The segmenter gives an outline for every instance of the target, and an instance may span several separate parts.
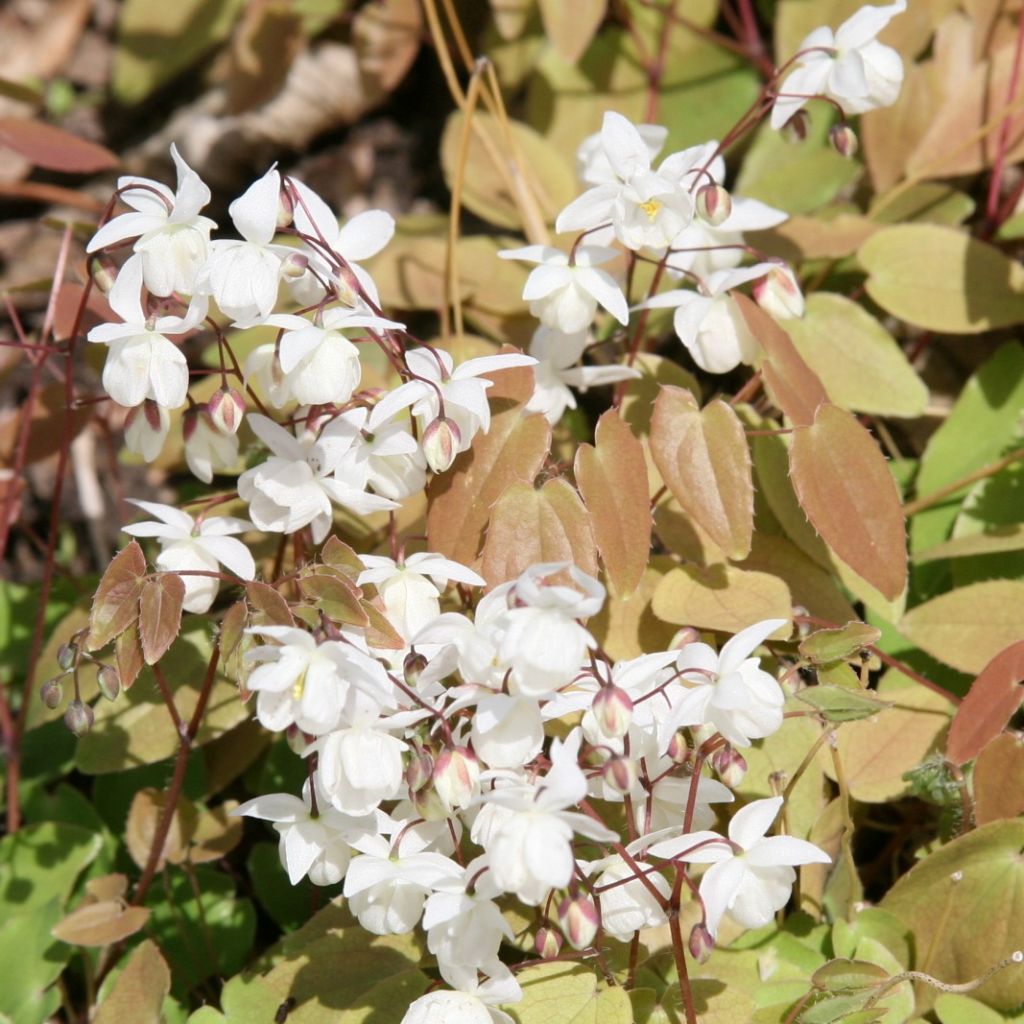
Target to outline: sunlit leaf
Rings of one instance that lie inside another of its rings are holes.
[[[143,928],[150,915],[150,911],[143,907],[128,907],[122,900],[112,899],[88,903],[61,920],[52,930],[54,937],[71,945],[94,946],[106,946],[135,934]]]
[[[977,754],[972,777],[975,822],[979,825],[998,820],[1015,818],[1024,811],[1024,745],[1016,734],[1005,732],[992,740]]]
[[[962,765],[977,756],[981,749],[1004,730],[1024,699],[1024,638],[996,655],[976,678],[953,719],[947,744],[947,757],[953,764]]]
[[[633,1018],[629,999],[621,987],[607,987],[599,983],[599,974],[589,967],[563,963],[555,963],[529,967],[516,977],[523,989],[523,1000],[515,1005],[516,1015],[521,1024],[549,1024],[554,1018],[569,1024],[632,1024]]]
[[[146,562],[140,546],[133,540],[113,559],[107,568],[94,595],[90,618],[90,632],[86,642],[89,650],[99,650],[135,622],[139,614],[139,598],[143,588],[146,571]]]
[[[140,640],[145,662],[150,665],[159,661],[180,631],[183,599],[185,595],[185,587],[182,578],[174,573],[164,572],[149,580],[142,587],[139,603],[140,610],[138,624]]]
[[[797,695],[799,699],[815,708],[825,720],[832,722],[846,722],[855,721],[871,717],[891,706],[889,702],[880,701],[870,696],[867,692],[830,685],[818,685],[803,689]]]

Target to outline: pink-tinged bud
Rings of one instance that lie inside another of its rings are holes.
[[[412,794],[411,799],[417,815],[427,821],[441,821],[449,817],[450,813],[433,787],[428,787]]]
[[[182,430],[183,438],[186,443],[190,441],[198,426],[199,417],[203,414],[198,407],[190,407],[182,414]]]
[[[834,150],[844,157],[849,159],[856,155],[859,148],[859,142],[856,134],[847,123],[833,125],[829,133],[829,140]]]
[[[719,226],[727,220],[732,211],[732,201],[729,192],[722,186],[716,183],[703,185],[698,191],[696,197],[696,211],[703,220],[713,227]]]
[[[304,756],[306,750],[313,737],[307,734],[297,726],[293,724],[286,729],[286,741],[292,752],[299,756]]]
[[[690,727],[690,733],[694,747],[698,749],[703,746],[706,742],[716,735],[717,731],[714,726],[707,724],[698,725]]]
[[[592,712],[601,731],[607,738],[618,738],[624,736],[628,730],[633,715],[633,703],[627,692],[614,685],[602,686],[593,700]]]
[[[674,650],[679,650],[692,643],[699,641],[701,636],[700,631],[693,627],[687,626],[677,631],[667,649]]]
[[[63,688],[61,684],[60,678],[52,678],[43,684],[40,690],[40,698],[46,707],[52,710],[56,709],[61,703],[63,699]]]
[[[286,257],[282,262],[281,267],[281,273],[284,278],[293,280],[302,277],[308,269],[309,263],[309,259],[304,253],[298,252],[293,252]]]
[[[57,654],[57,662],[60,668],[66,672],[72,668],[75,662],[78,652],[78,645],[73,641],[69,643],[60,645]]]
[[[688,942],[688,948],[691,955],[697,963],[703,965],[708,961],[715,947],[715,942],[706,926],[700,922],[692,928]]]
[[[434,766],[433,777],[435,790],[443,803],[447,806],[450,812],[466,808],[479,793],[480,773],[480,764],[474,753],[467,747],[458,747],[443,750],[439,755]]]
[[[221,432],[225,434],[235,434],[239,427],[245,414],[246,408],[245,400],[238,390],[234,388],[221,388],[210,399],[206,407],[211,423]]]
[[[565,938],[574,949],[581,950],[588,948],[592,943],[599,927],[600,921],[597,909],[592,899],[584,894],[579,894],[574,897],[568,896],[561,901],[558,907],[559,922]]]
[[[563,940],[561,934],[553,928],[545,926],[538,929],[535,938],[535,949],[540,957],[547,960],[557,957],[561,951]]]
[[[403,667],[404,679],[407,685],[414,688],[418,685],[418,681],[421,674],[428,667],[428,661],[425,656],[417,652],[412,652],[405,659]]]
[[[154,461],[162,449],[170,427],[170,417],[168,411],[147,398],[142,404],[131,409],[126,417],[124,430],[126,447],[131,451],[142,456],[148,462]]]
[[[434,767],[434,759],[428,751],[422,748],[416,748],[406,768],[405,779],[411,794],[420,791],[431,781]]]
[[[791,268],[787,265],[779,264],[771,269],[767,274],[756,282],[753,289],[754,296],[761,308],[778,320],[799,318],[804,315],[805,303],[802,291]]]
[[[677,731],[673,736],[670,741],[666,752],[668,757],[673,760],[676,764],[682,765],[689,761],[691,752],[686,741],[685,737],[681,731]]]
[[[609,759],[602,768],[602,777],[605,783],[614,791],[624,795],[633,791],[638,781],[638,773],[635,761],[631,758],[615,756]]]
[[[97,685],[102,695],[109,701],[115,701],[120,692],[121,686],[120,676],[116,668],[111,665],[102,665],[97,674]]]
[[[94,715],[91,707],[80,700],[75,699],[70,702],[64,717],[65,726],[77,737],[81,737],[91,730],[94,720]]]
[[[445,417],[439,417],[428,425],[424,431],[421,442],[422,449],[431,470],[436,473],[443,473],[449,469],[457,456],[461,443],[461,433],[456,423]]]
[[[712,756],[711,763],[723,783],[730,788],[735,788],[741,783],[747,771],[747,763],[744,757],[728,745],[717,750]]]
[[[784,137],[790,142],[797,143],[805,141],[808,136],[811,122],[810,116],[805,109],[800,109],[786,122],[782,129]]]
[[[279,192],[276,225],[279,230],[287,228],[292,225],[294,216],[294,202],[287,188],[284,188]]]

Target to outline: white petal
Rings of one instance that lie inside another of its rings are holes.
[[[230,537],[222,537],[205,535],[196,540],[197,545],[205,550],[233,574],[244,580],[253,580],[255,576],[255,563],[249,550],[242,542]]]
[[[729,825],[729,838],[744,849],[748,849],[765,836],[778,814],[783,802],[782,797],[772,797],[751,802],[735,814]]]
[[[361,261],[376,255],[389,243],[394,234],[395,228],[394,218],[383,210],[368,210],[353,217],[342,227],[337,239],[336,248],[347,261]]]
[[[757,866],[778,866],[782,865],[793,866],[814,863],[831,863],[831,857],[812,843],[789,836],[772,836],[754,844],[746,855],[747,862]]]
[[[280,174],[273,168],[255,182],[239,197],[230,204],[229,211],[235,226],[239,232],[247,241],[264,245],[270,243],[276,231],[280,197]]]
[[[733,672],[746,660],[751,657],[754,651],[768,636],[787,625],[787,619],[769,619],[746,627],[734,636],[723,646],[719,655],[719,672],[723,675]]]

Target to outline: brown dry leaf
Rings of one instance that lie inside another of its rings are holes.
[[[814,420],[816,410],[828,397],[823,385],[799,354],[788,334],[766,313],[749,298],[741,294],[734,294],[734,299],[737,303],[749,329],[767,355],[762,367],[765,384],[774,402],[795,425],[810,425]]]
[[[163,1024],[162,1005],[170,990],[171,978],[169,969],[155,943],[147,939],[133,951],[124,969],[117,977],[109,994],[100,1005],[91,1024]]]
[[[575,64],[587,49],[607,13],[608,0],[573,0],[572,4],[562,0],[538,0],[545,33],[562,59],[569,64]]]
[[[176,573],[164,572],[145,582],[140,594],[139,635],[145,663],[154,665],[163,655],[177,636],[181,628],[182,605],[185,594],[184,581]]]
[[[894,601],[905,589],[907,577],[907,555],[904,515],[897,487],[884,457],[871,435],[851,414],[827,402],[818,408],[813,425],[796,427],[790,452],[790,475],[802,509],[832,552],[889,599]]]
[[[771,635],[780,640],[791,632],[792,603],[788,587],[780,578],[763,573],[746,571],[725,564],[708,567],[684,566],[671,570],[660,582],[654,594],[652,605],[654,614],[664,622],[732,633],[736,633],[753,624],[771,618],[785,619],[787,624]]]
[[[893,670],[884,675],[878,687],[878,696],[892,702],[894,706],[866,719],[842,724],[838,730],[838,752],[844,775],[852,797],[864,803],[879,803],[897,798],[907,791],[909,784],[902,775],[919,764],[941,744],[942,735],[948,724],[952,707],[950,701]],[[830,761],[826,763],[826,773],[834,779],[834,769]]]
[[[1024,604],[1024,582],[1013,580],[989,580],[956,589],[915,607],[905,614],[899,625],[900,633],[929,654],[963,672],[977,675],[999,653],[1024,639],[1024,617],[1020,614]]]
[[[135,934],[144,927],[150,915],[149,909],[141,907],[128,907],[120,899],[107,899],[85,904],[61,920],[52,930],[53,937],[73,945],[96,947],[106,946]]]
[[[1024,700],[1024,641],[1019,641],[995,656],[974,681],[954,717],[947,745],[947,759],[958,766],[975,758],[986,745],[1001,734]]]
[[[569,561],[590,575],[597,575],[596,551],[590,516],[575,490],[563,479],[548,480],[538,491],[529,483],[516,483],[506,489],[492,509],[481,558],[481,572],[490,587],[515,578],[533,564]]]
[[[143,586],[146,573],[146,562],[141,548],[136,541],[132,541],[114,557],[104,573],[94,596],[90,616],[90,630],[85,647],[91,651],[99,650],[126,629],[135,623],[139,614],[139,599]]]
[[[542,414],[523,415],[523,406],[533,391],[533,372],[529,367],[500,371],[493,378],[496,382],[489,391],[492,419],[489,433],[477,435],[470,449],[459,456],[449,471],[434,478],[428,489],[429,509],[427,519],[428,544],[430,549],[469,566],[476,564],[491,509],[507,488],[515,483],[532,483],[550,448],[550,427]]]
[[[1024,812],[1024,743],[1019,736],[1005,733],[991,740],[978,754],[972,778],[974,801],[975,821],[979,826],[995,820],[1012,819]]]
[[[391,92],[402,80],[411,66],[419,50],[422,34],[423,16],[419,0],[372,0],[360,7],[353,20],[352,39],[361,72],[385,92]]]
[[[251,110],[267,101],[278,93],[292,64],[305,45],[302,15],[297,12],[290,0],[249,0],[232,35],[229,49],[226,90],[228,108],[233,114]]]
[[[595,431],[595,446],[581,445],[577,451],[574,468],[577,482],[590,514],[595,538],[612,592],[626,595],[635,589],[646,567],[650,548],[651,520],[648,484],[643,446],[615,410],[609,410],[601,416]]]
[[[731,559],[742,559],[749,555],[753,528],[753,487],[750,455],[743,426],[733,409],[722,401],[714,401],[701,410],[690,392],[677,388],[663,388],[656,401],[651,427],[650,447],[661,477],[680,506]]]
[[[165,807],[166,793],[151,787],[147,787],[137,792],[131,804],[125,828],[125,843],[132,859],[140,869],[144,869]],[[158,871],[168,861],[178,863],[183,859],[186,848],[196,829],[197,813],[195,805],[181,796],[173,813],[169,829],[157,862]]]

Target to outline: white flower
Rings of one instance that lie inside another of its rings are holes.
[[[395,798],[402,789],[403,753],[409,748],[406,743],[386,732],[375,719],[332,732],[317,743],[319,751],[318,770],[323,792],[336,808],[350,815],[362,815],[376,809],[382,801]]]
[[[161,452],[170,428],[170,417],[167,409],[148,399],[140,405],[130,410],[125,422],[124,433],[126,448],[133,453],[141,455],[146,462],[152,462]]]
[[[439,964],[440,972],[447,982],[455,987],[455,991],[439,990],[430,992],[412,1002],[400,1024],[514,1024],[513,1017],[497,1008],[495,1004],[506,1004],[521,1001],[523,992],[509,969],[496,959],[483,968],[487,978],[481,982],[476,968],[464,968]]]
[[[292,250],[285,246],[272,244],[277,228],[280,199],[280,175],[273,168],[230,204],[229,211],[242,240],[216,240],[210,243],[210,255],[197,277],[196,286],[205,293],[213,296],[221,310],[239,326],[249,326],[263,321],[271,312],[277,300],[282,261]]]
[[[132,251],[141,254],[145,286],[154,296],[165,297],[175,293],[191,295],[197,272],[207,257],[209,234],[216,223],[198,213],[210,200],[210,190],[180,156],[174,144],[169,148],[177,170],[177,191],[173,196],[164,184],[144,178],[121,177],[118,182],[121,200],[137,212],[120,215],[101,227],[89,242],[87,252],[93,252],[129,238],[138,237]]]
[[[781,85],[772,111],[771,126],[779,129],[813,97],[820,95],[834,100],[848,116],[892,105],[898,97],[904,74],[902,60],[897,51],[878,42],[876,38],[892,18],[906,10],[906,0],[899,0],[886,6],[864,6],[844,22],[834,33],[827,27],[817,28],[800,44],[796,67]]]
[[[422,490],[426,483],[426,460],[417,441],[410,432],[408,419],[377,425],[373,433],[363,432],[362,441],[366,451],[367,484],[378,494],[396,501],[400,501]]]
[[[603,145],[601,132],[597,132],[584,139],[577,149],[577,172],[582,182],[591,185],[614,183],[617,179],[616,173]],[[646,146],[649,154],[649,159],[653,161],[663,147],[668,135],[668,128],[654,124],[637,124],[635,128]]]
[[[557,423],[567,408],[577,408],[576,399],[571,388],[584,392],[589,388],[640,377],[639,370],[615,364],[600,366],[577,366],[589,341],[589,333],[585,330],[570,335],[542,326],[536,330],[531,340],[529,353],[538,360],[534,369],[535,381],[534,391],[526,406],[530,412],[540,412],[553,424]]]
[[[678,830],[685,817],[694,777],[681,777],[663,774],[671,767],[667,758],[649,765],[648,774],[658,779],[649,793],[640,786],[632,793],[635,822],[639,831],[646,834],[675,826]],[[735,796],[721,781],[705,776],[700,776],[696,783],[697,788],[691,825],[695,829],[707,828],[714,822],[715,814],[710,804],[734,802]]]
[[[655,927],[667,923],[665,912],[644,883],[636,877],[633,869],[619,854],[598,863],[604,868],[594,882],[600,894],[601,925],[604,930],[618,940],[625,942],[630,940],[635,932],[643,928]],[[665,878],[657,872],[651,872],[646,876],[658,892],[667,899],[671,892],[671,887]],[[647,865],[642,863],[638,866],[643,870]],[[602,886],[612,886],[606,889]]]
[[[644,308],[675,308],[673,324],[677,334],[698,366],[710,373],[727,373],[741,363],[753,363],[759,350],[756,340],[749,330],[739,308],[728,293],[733,288],[764,276],[778,265],[762,263],[746,268],[716,271],[703,281],[701,292],[678,289],[656,295],[642,304]]]
[[[735,746],[749,746],[751,739],[762,738],[772,734],[782,725],[784,694],[776,678],[759,668],[760,659],[750,655],[770,635],[787,624],[784,619],[769,619],[748,627],[729,639],[718,654],[705,643],[691,643],[681,649],[676,665],[684,680],[692,684],[692,688],[683,692],[663,728],[661,745],[664,750],[672,734],[681,726],[709,725]]]
[[[613,249],[592,245],[577,246],[571,265],[568,254],[559,249],[543,245],[529,245],[522,248],[498,251],[498,256],[504,259],[513,259],[539,264],[530,274],[525,283],[522,297],[530,303],[530,311],[545,326],[567,333],[586,330],[593,322],[598,304],[610,312],[622,324],[629,324],[629,310],[624,294],[612,276],[598,267],[618,257],[619,253]]]
[[[272,342],[255,347],[247,358],[245,366],[245,379],[247,384],[255,384],[258,390],[274,408],[281,408],[293,399],[288,380],[282,371],[276,345]]]
[[[346,460],[359,430],[345,417],[334,418],[319,434],[306,430],[296,437],[268,418],[258,414],[249,414],[248,423],[273,454],[266,462],[243,473],[238,480],[239,496],[250,504],[250,517],[261,530],[289,533],[311,524],[314,543],[320,543],[326,536],[332,521],[332,500],[358,514],[397,507],[393,501],[364,492],[365,466],[360,480],[358,469]],[[331,475],[342,470],[343,477]]]
[[[686,862],[712,864],[700,881],[700,895],[704,904],[706,927],[715,938],[722,917],[726,912],[743,927],[751,929],[765,925],[788,902],[795,877],[793,866],[814,863],[830,864],[831,858],[811,843],[789,836],[765,836],[783,804],[782,796],[754,801],[739,811],[730,821],[728,842],[713,832],[696,832],[650,846],[650,855]]]
[[[196,325],[205,313],[200,304],[191,307],[185,317],[174,316],[148,317],[143,309],[141,295],[143,278],[142,257],[135,254],[126,261],[107,297],[110,306],[124,322],[116,324],[100,324],[88,332],[87,341],[109,345],[109,349],[102,377],[103,387],[115,402],[128,408],[140,405],[147,398],[166,408],[178,408],[184,403],[188,384],[188,366],[184,354],[165,335],[186,333]]]
[[[242,580],[252,580],[255,576],[255,563],[247,547],[231,535],[252,529],[252,524],[233,517],[216,517],[205,519],[197,524],[193,517],[177,508],[158,503],[128,499],[158,520],[133,524],[123,528],[125,532],[137,537],[154,537],[160,540],[161,550],[154,563],[161,569],[172,572],[186,572],[190,571],[219,572],[218,563]],[[204,613],[211,607],[219,589],[220,582],[216,577],[182,575],[185,588],[184,611]]]
[[[570,231],[589,231],[609,223],[613,226],[615,235],[622,244],[633,250],[647,248],[664,249],[694,217],[694,201],[688,190],[681,187],[673,172],[673,157],[667,158],[656,172],[652,170],[650,149],[638,130],[628,119],[614,112],[606,112],[600,134],[602,150],[615,177],[590,189],[568,205],[557,217],[556,230],[560,233]]]
[[[239,440],[237,434],[220,431],[213,424],[208,414],[204,411],[191,410],[185,414],[183,422],[184,452],[188,468],[199,479],[206,483],[211,483],[214,472],[227,472],[236,471],[239,460]]]
[[[537,701],[530,697],[501,694],[490,694],[480,699],[472,721],[471,734],[474,751],[483,762],[492,768],[513,768],[528,763],[541,749],[544,737],[543,720]]]
[[[443,963],[465,967],[478,968],[496,960],[502,937],[512,942],[515,935],[491,897],[498,895],[491,884],[488,873],[484,871],[478,878],[474,892],[436,892],[427,899],[424,909],[422,925],[427,932],[428,949]],[[465,869],[464,877],[468,881],[487,865],[479,858]]]
[[[442,350],[425,347],[408,351],[405,357],[408,368],[415,376],[384,397],[373,409],[367,426],[371,433],[402,409],[411,406],[422,431],[440,416],[442,400],[444,415],[456,423],[460,437],[459,451],[468,450],[477,431],[487,433],[490,423],[490,410],[485,392],[493,382],[481,379],[481,375],[518,366],[533,365],[537,360],[524,354],[514,353],[473,358],[455,368],[450,354]]]

